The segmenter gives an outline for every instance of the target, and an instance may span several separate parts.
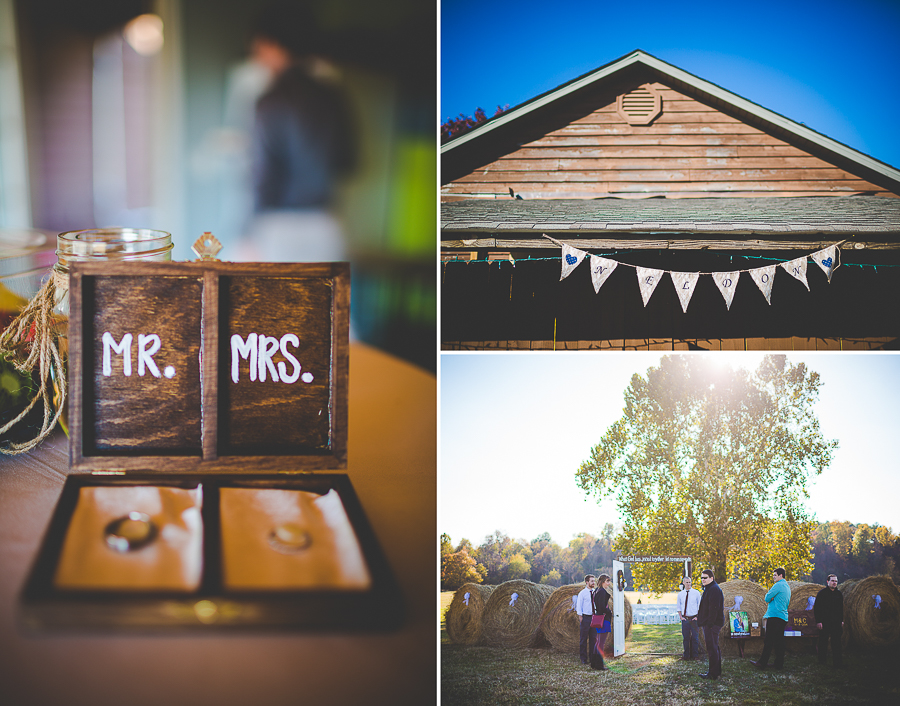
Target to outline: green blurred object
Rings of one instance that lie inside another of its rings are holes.
[[[31,376],[23,374],[17,370],[13,363],[0,357],[0,429],[18,416],[37,394],[39,387]],[[10,442],[22,442],[32,437],[40,430],[44,412],[44,407],[40,399],[25,418],[8,431],[0,435],[0,446],[5,446]]]

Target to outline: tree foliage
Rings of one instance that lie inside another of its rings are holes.
[[[804,537],[805,525],[792,525],[771,519],[764,528],[770,540],[752,554],[743,555],[734,563],[733,576],[756,576],[761,583],[768,585],[772,567],[781,566],[792,567],[801,564],[798,558],[807,558],[807,546],[812,546],[814,567],[810,573],[788,568],[789,578],[824,584],[828,574],[836,572],[840,581],[880,574],[890,575],[900,584],[900,539],[889,527],[860,525],[837,521],[813,523],[812,531]],[[530,565],[530,575],[524,577],[538,583],[555,586],[581,582],[586,573],[611,573],[612,560],[619,553],[613,539],[615,528],[607,522],[598,538],[586,533],[578,534],[563,548],[546,533],[530,541],[512,539],[500,531],[486,537],[482,545],[475,548],[468,539],[463,539],[454,547],[448,534],[441,535],[441,576],[443,590],[454,590],[468,582],[496,585],[521,572],[521,558]],[[650,588],[642,578],[633,581],[629,573],[632,568],[639,571],[641,564],[626,565],[626,580],[629,586],[644,589]],[[499,546],[499,557],[491,573],[481,562],[479,557],[492,556]],[[677,576],[672,576],[668,585],[656,585],[653,590],[675,590],[679,582],[680,568],[676,568]],[[869,535],[868,547],[860,543],[854,551],[851,539]]]
[[[855,525],[848,522],[831,521],[819,523],[812,533],[811,541],[815,558],[815,567],[809,580],[822,584],[830,573],[836,574],[840,581],[874,575],[890,575],[895,582],[900,582],[900,538],[892,532],[891,528],[878,525],[871,526],[864,524]]]
[[[479,571],[477,562],[465,549],[448,555],[442,563],[441,583],[448,590],[455,590],[466,583],[482,583],[485,572]]]
[[[755,372],[709,364],[710,358],[693,356],[666,356],[644,376],[635,374],[626,390],[623,414],[607,431],[575,475],[581,489],[598,497],[614,494],[625,524],[616,544],[629,553],[682,554],[693,556],[696,569],[711,566],[718,577],[766,580],[776,566],[784,566],[793,577],[812,571],[810,533],[815,526],[804,506],[807,481],[829,466],[838,441],[824,439],[813,409],[821,384],[820,376],[802,364],[791,365],[784,356],[767,356]],[[657,590],[670,590],[680,571],[676,565],[640,564],[633,567],[636,582]]]
[[[489,119],[483,109],[479,107],[475,110],[473,117],[461,113],[455,118],[448,118],[441,124],[441,142],[442,144],[469,131],[485,122]],[[498,105],[493,117],[497,117],[507,110],[509,106],[502,107]]]
[[[454,590],[459,587],[461,576],[458,564],[464,560],[462,554],[475,561],[475,569],[485,584],[496,585],[512,579],[523,578],[534,582],[555,586],[581,582],[585,573],[610,573],[614,551],[613,537],[614,529],[612,524],[606,523],[599,539],[588,533],[577,534],[565,548],[553,541],[547,532],[530,541],[514,540],[499,530],[486,537],[480,546],[474,548],[468,539],[464,539],[453,549],[450,537],[445,534],[441,536],[441,583],[444,590]],[[472,577],[461,582],[480,582]]]

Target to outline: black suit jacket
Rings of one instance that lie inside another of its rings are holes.
[[[724,624],[724,596],[720,587],[715,581],[711,581],[704,589],[699,608],[697,621],[699,626],[716,627],[721,628]]]

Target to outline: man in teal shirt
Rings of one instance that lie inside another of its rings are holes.
[[[777,568],[773,573],[774,584],[764,597],[769,606],[764,616],[766,621],[764,647],[760,660],[752,663],[761,670],[767,667],[770,654],[774,651],[773,669],[783,669],[785,649],[784,633],[788,618],[788,608],[790,601],[791,591],[785,579],[786,573],[785,568]]]

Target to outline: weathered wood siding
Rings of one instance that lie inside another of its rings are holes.
[[[443,199],[466,197],[510,198],[509,188],[524,198],[595,198],[607,196],[636,197],[659,194],[672,197],[833,195],[865,192],[892,195],[884,189],[857,177],[783,141],[659,83],[653,85],[662,95],[662,113],[649,126],[629,125],[616,111],[616,99],[591,112],[585,105],[581,117],[442,187]]]

